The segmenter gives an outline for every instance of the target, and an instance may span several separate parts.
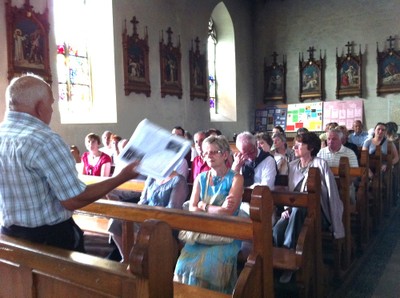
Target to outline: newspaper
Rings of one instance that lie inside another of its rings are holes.
[[[137,159],[141,161],[137,169],[138,172],[143,175],[158,179],[163,179],[169,176],[174,169],[188,153],[191,147],[191,142],[185,138],[170,134],[172,133],[144,118],[138,125],[129,141],[117,158],[116,162],[117,166],[123,166]]]

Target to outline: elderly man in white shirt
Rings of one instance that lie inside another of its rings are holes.
[[[317,155],[318,157],[322,158],[327,161],[329,167],[338,167],[340,162],[340,157],[344,156],[348,157],[350,167],[358,167],[358,160],[356,155],[353,150],[350,149],[342,144],[343,132],[339,129],[335,128],[327,131],[327,147],[321,148]],[[355,180],[350,187],[350,197],[353,204],[356,199],[355,190],[356,192],[354,183],[358,184]]]
[[[232,170],[239,172],[243,175],[246,187],[248,186],[253,187],[256,185],[266,185],[271,188],[274,187],[276,175],[277,175],[277,166],[274,157],[270,154],[258,148],[257,145],[256,137],[249,132],[241,132],[236,139],[236,146],[239,152],[234,154],[234,160],[232,166]]]
[[[327,132],[327,147],[322,148],[317,155],[319,157],[325,159],[330,167],[339,167],[339,162],[341,157],[344,156],[348,157],[349,161],[350,167],[358,167],[358,162],[357,157],[354,151],[342,145],[343,131],[335,129],[332,129]]]

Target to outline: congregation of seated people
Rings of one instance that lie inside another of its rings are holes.
[[[357,154],[347,146],[351,143],[373,155],[377,146],[381,146],[382,154],[387,154],[387,147],[392,145],[393,165],[398,163],[399,155],[394,142],[398,141],[396,123],[377,123],[371,138],[363,130],[362,121],[356,120],[353,125],[351,133],[339,125],[329,125],[322,138],[304,128],[296,133],[293,147],[287,145],[287,134],[282,127],[275,127],[273,133],[243,131],[236,136],[235,146],[237,151],[233,153],[227,138],[217,129],[199,130],[193,136],[193,148],[169,176],[161,180],[146,176],[144,189],[139,196],[135,194],[138,204],[178,209],[183,209],[188,198],[187,209],[191,212],[203,212],[217,216],[228,215],[239,216],[244,188],[262,185],[274,188],[277,175],[288,175],[288,190],[305,192],[309,167],[318,167],[321,177],[321,223],[324,230],[331,232],[336,240],[345,237],[342,219],[343,207],[330,166],[337,166],[341,156],[349,157],[350,166],[358,167]],[[138,161],[121,168],[111,169],[127,141],[107,130],[101,136],[90,132],[85,138],[86,151],[81,156],[77,145],[70,148],[44,124],[50,123],[51,114],[35,113],[35,102],[39,102],[45,106],[51,106],[53,98],[49,85],[41,79],[34,76],[25,76],[12,81],[7,89],[6,99],[13,103],[13,111],[9,111],[0,129],[5,140],[12,139],[15,144],[21,142],[8,127],[15,126],[22,130],[30,129],[28,123],[45,139],[49,140],[48,147],[53,149],[57,158],[51,164],[44,153],[36,158],[44,169],[35,190],[24,189],[24,197],[33,197],[36,201],[45,200],[50,210],[62,210],[62,212],[53,212],[48,217],[36,215],[44,212],[38,207],[25,216],[27,221],[18,226],[17,213],[2,219],[1,233],[63,248],[84,251],[82,232],[72,219],[72,212],[104,197],[104,193],[117,196],[119,200],[125,200],[115,193],[115,186],[132,179],[137,179],[140,174],[136,172]],[[184,242],[174,270],[174,280],[185,284],[198,286],[225,293],[232,293],[237,279],[237,260],[241,247],[241,241],[233,239],[230,243],[209,245]],[[294,249],[306,212],[300,208],[285,208],[273,228],[273,244]],[[31,180],[26,176],[30,173],[17,166],[25,163],[17,159],[3,158],[9,163],[5,166],[16,169],[13,174],[20,185],[28,185]],[[81,174],[108,177],[109,180],[86,186],[77,176],[74,166],[80,158],[82,166]],[[34,99],[28,112],[17,96],[23,86],[27,86]],[[113,221],[109,230],[119,250],[121,245],[121,222]],[[177,126],[172,129],[172,134],[191,139],[190,134],[181,127]],[[17,210],[22,198],[17,196],[8,201],[6,208]],[[32,151],[42,152],[42,144],[32,139]],[[292,272],[285,272],[279,280],[283,283],[290,281]],[[1,189],[9,189],[17,185],[3,185]],[[42,182],[50,180],[52,176],[52,186]],[[194,186],[189,194],[188,182]],[[36,221],[40,221],[38,226],[32,225]],[[40,96],[35,93],[42,89]],[[176,241],[186,241],[182,238]]]
[[[183,137],[189,138],[192,142],[192,149],[188,154],[191,159],[184,159],[185,166],[180,165],[175,170],[174,175],[181,177],[180,182],[193,184],[193,190],[190,200],[198,203],[191,202],[189,210],[209,212],[210,206],[202,205],[202,195],[198,193],[197,187],[200,177],[206,178],[207,173],[213,173],[213,163],[222,155],[225,170],[230,169],[235,175],[239,175],[243,181],[242,187],[253,187],[257,185],[265,185],[274,188],[276,175],[288,175],[288,190],[305,191],[305,182],[307,178],[307,171],[311,166],[320,168],[322,193],[321,199],[322,227],[332,233],[335,238],[339,239],[344,237],[344,232],[342,220],[343,207],[339,197],[339,192],[329,167],[337,167],[341,156],[347,156],[351,167],[358,167],[358,157],[361,149],[368,150],[373,153],[369,148],[380,144],[384,155],[386,151],[384,147],[386,139],[397,141],[397,127],[391,123],[387,124],[378,123],[373,136],[362,130],[364,124],[359,120],[355,120],[351,130],[347,130],[346,125],[339,125],[333,122],[326,126],[326,130],[320,136],[304,127],[296,132],[293,149],[287,144],[285,131],[280,126],[274,127],[272,132],[263,132],[253,133],[246,131],[238,134],[235,141],[236,153],[231,152],[229,146],[219,147],[211,146],[214,150],[209,150],[211,141],[218,146],[219,141],[212,139],[217,136],[222,136],[221,132],[215,129],[197,131],[192,138],[189,133],[179,126],[174,127],[171,133]],[[228,293],[232,290],[232,275],[236,275],[236,269],[232,267],[224,281],[230,284],[216,284],[211,272],[201,277],[189,277],[197,272],[195,268],[210,265],[199,264],[199,259],[194,257],[199,251],[186,243],[176,270],[176,280],[181,282],[200,286]],[[283,210],[273,229],[274,245],[294,248],[305,216],[304,210],[293,208]],[[181,204],[170,204],[170,195],[166,195],[160,204],[153,203],[154,198],[159,197],[153,189],[151,193],[151,199],[145,195],[151,185],[157,185],[156,189],[166,183],[148,177],[139,204],[157,205],[172,208],[182,208]],[[284,272],[279,281],[285,283],[290,281],[292,272]],[[118,238],[120,234],[120,227],[110,229],[114,238]],[[393,147],[394,156],[393,163],[398,161],[397,149]],[[386,127],[390,128],[392,132],[391,136],[385,134]],[[235,248],[234,252],[230,257],[237,254],[239,248]],[[224,178],[226,176],[216,174],[216,177]],[[183,167],[183,173],[176,172]],[[228,246],[223,246],[228,254]],[[172,185],[170,192],[176,186]],[[201,271],[204,274],[204,267]]]

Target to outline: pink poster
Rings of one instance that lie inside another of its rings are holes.
[[[341,101],[337,100],[333,101],[325,101],[323,104],[323,126],[325,127],[326,124],[332,122],[336,122],[340,125],[345,125],[348,129],[352,129],[352,127],[354,120],[359,120],[363,121],[363,99],[357,99],[355,100],[349,100]]]

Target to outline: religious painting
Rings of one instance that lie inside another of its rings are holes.
[[[283,57],[282,65],[277,63],[277,57],[278,55],[275,51],[272,55],[273,59],[273,63],[271,65],[267,65],[264,61],[264,103],[271,101],[280,101],[286,104],[286,64],[285,57]]]
[[[389,42],[389,48],[385,51],[379,52],[378,46],[377,49],[378,72],[377,95],[379,96],[390,93],[400,93],[400,51],[394,50],[393,45],[394,38],[391,35],[388,40]]]
[[[18,76],[25,73],[33,73],[42,77],[51,84],[52,80],[49,59],[49,34],[48,9],[46,8],[43,14],[38,13],[34,11],[28,0],[26,0],[23,6],[19,8],[11,5],[11,1],[6,1],[7,37],[8,61],[8,79],[11,80],[14,76]]]
[[[147,26],[145,29],[143,38],[140,38],[137,32],[137,26],[139,22],[134,15],[131,21],[133,28],[133,32],[131,36],[127,34],[126,21],[125,22],[125,28],[122,35],[123,47],[124,75],[124,83],[125,95],[128,95],[132,92],[140,94],[141,92],[150,98],[151,90],[149,75],[149,52]]]
[[[189,52],[189,60],[190,70],[189,68],[190,76],[190,99],[193,100],[196,98],[202,99],[207,102],[208,93],[207,80],[207,60],[204,54],[200,54],[199,45],[200,40],[197,36],[195,40],[196,46],[195,51],[193,48],[193,41],[192,46]]]
[[[345,96],[355,96],[362,97],[362,60],[361,47],[359,50],[359,54],[354,56],[352,48],[354,44],[349,42],[346,44],[347,50],[347,54],[345,55],[338,56],[338,51],[336,54],[337,76],[337,82],[336,97],[341,98]]]
[[[314,60],[314,47],[310,47],[307,51],[309,52],[309,58],[306,62],[304,60],[303,54],[300,60],[300,53],[299,56],[300,84],[300,90],[299,99],[301,103],[308,99],[318,99],[322,101],[324,100],[324,60],[320,54],[320,60]]]
[[[160,48],[160,61],[161,83],[161,95],[163,99],[166,95],[177,96],[180,100],[182,97],[181,69],[181,63],[180,40],[175,48],[172,42],[172,34],[173,32],[169,26],[166,32],[168,36],[167,43],[164,43],[164,32],[161,33]]]

